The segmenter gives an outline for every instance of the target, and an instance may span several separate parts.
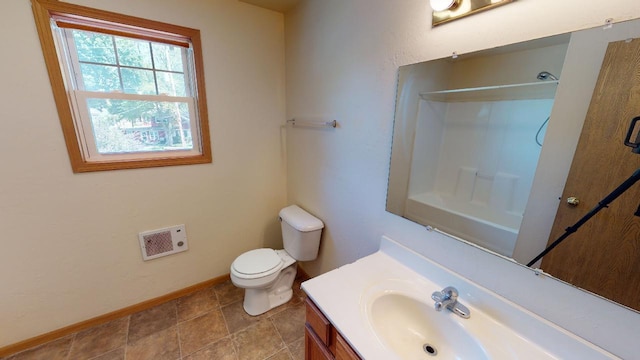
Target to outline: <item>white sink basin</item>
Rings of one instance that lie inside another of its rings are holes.
[[[369,318],[378,337],[388,347],[404,359],[424,359],[433,356],[439,359],[489,359],[480,343],[466,331],[462,322],[451,317],[458,317],[447,310],[437,312],[433,305],[405,295],[396,293],[386,293],[374,299],[371,304]]]
[[[400,359],[418,359],[422,360],[437,359],[447,360],[468,359],[478,360],[493,359],[534,359],[539,360],[556,358],[534,343],[524,338],[484,312],[470,305],[469,296],[461,292],[458,301],[469,308],[471,314],[470,318],[465,319],[446,309],[439,312],[435,310],[434,302],[431,298],[431,292],[442,290],[445,286],[438,285],[426,279],[396,279],[377,280],[363,292],[361,299],[361,312],[368,323],[370,330],[383,346]]]
[[[421,255],[383,237],[380,251],[305,282],[301,286],[363,360],[463,360],[467,359],[516,360],[549,360],[554,359],[609,360],[618,358],[491,292],[445,269]],[[471,318],[465,319],[448,310],[436,311],[431,296],[433,292],[442,290],[448,286],[454,286],[459,292],[458,301],[469,309]],[[425,343],[431,346],[433,355],[424,350]]]

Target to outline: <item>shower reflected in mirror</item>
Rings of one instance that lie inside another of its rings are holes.
[[[394,157],[405,156],[404,165],[409,171],[406,180],[406,194],[401,201],[389,197],[387,207],[397,209],[407,218],[422,224],[427,224],[506,256],[512,256],[535,173],[547,124],[553,107],[558,78],[550,72],[542,69],[553,69],[553,73],[560,74],[567,47],[567,39],[562,37],[539,42],[534,46],[461,56],[456,59],[444,59],[401,67],[398,92],[396,122],[400,121],[406,125],[395,128],[412,138],[412,146],[407,146],[401,154],[394,153]],[[392,173],[399,170],[392,165]]]

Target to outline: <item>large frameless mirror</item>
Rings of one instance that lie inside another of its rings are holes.
[[[590,208],[589,202],[576,206],[566,205],[563,192],[574,157],[592,147],[580,140],[585,118],[597,116],[596,122],[615,122],[616,129],[626,126],[634,109],[627,109],[615,115],[611,109],[606,117],[592,109],[595,86],[600,86],[599,77],[610,44],[640,37],[640,20],[618,23],[608,29],[594,28],[452,57],[403,66],[399,69],[393,144],[387,201],[387,211],[458,237],[501,255],[525,264],[539,254],[558,233],[557,229],[569,226]],[[552,275],[636,309],[640,308],[640,303],[622,302],[626,295],[609,296],[609,290],[577,281],[576,273],[589,273],[588,277],[601,279],[605,275],[577,268],[558,270],[543,260],[535,266],[553,268]],[[608,130],[589,127],[587,132],[604,131],[608,134],[601,141],[624,148],[623,139]],[[589,263],[593,253],[598,253],[597,246],[581,253],[579,262]],[[638,229],[640,218],[630,213],[627,227]],[[602,272],[621,261],[630,261],[609,256]],[[636,275],[621,270],[614,275],[625,282]],[[640,155],[622,161],[640,168]],[[616,165],[607,161],[600,170],[606,174]],[[592,186],[595,197],[608,194]],[[554,219],[568,206],[570,215]],[[605,92],[617,87],[619,82],[610,82]],[[603,180],[601,185],[604,190],[612,186]],[[593,163],[601,154],[589,154]],[[601,225],[603,232],[609,231],[610,225]],[[582,241],[577,237],[572,242]]]

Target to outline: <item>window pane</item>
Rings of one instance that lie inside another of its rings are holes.
[[[115,40],[118,54],[118,58],[120,65],[146,68],[150,69],[153,68],[151,59],[150,44],[148,41],[143,41],[118,37],[116,37]]]
[[[187,96],[185,88],[184,76],[185,75],[181,74],[162,72],[157,72],[158,91],[160,94],[164,94],[172,96]]]
[[[122,68],[121,73],[124,90],[124,93],[153,95],[157,94],[153,75],[153,71],[149,70]]]
[[[153,55],[154,60],[155,68],[159,70],[164,70],[180,72],[184,72],[183,61],[182,54],[183,48],[180,47],[157,43],[152,43]]]
[[[116,64],[116,58],[113,43],[112,36],[103,34],[77,30],[72,30],[75,43],[78,55],[79,61],[107,64]]]
[[[142,101],[135,100],[95,99],[88,99],[87,103],[92,123],[97,150],[101,154],[143,152],[158,152],[176,150],[193,150],[193,145],[189,118],[188,103]]]
[[[121,91],[121,87],[119,75],[116,67],[112,66],[88,64],[80,64],[80,65],[85,91],[98,91],[102,92]]]

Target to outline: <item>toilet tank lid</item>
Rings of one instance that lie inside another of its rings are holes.
[[[285,221],[291,226],[297,230],[303,232],[308,232],[317,230],[321,229],[325,226],[322,221],[304,210],[296,205],[291,205],[287,207],[282,209],[279,214],[281,220]]]

